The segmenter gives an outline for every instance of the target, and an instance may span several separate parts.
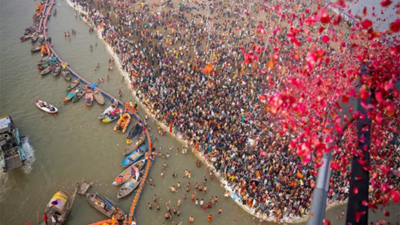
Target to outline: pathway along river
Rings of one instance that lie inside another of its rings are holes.
[[[0,115],[11,114],[22,134],[28,136],[35,151],[35,160],[31,170],[15,170],[9,173],[0,175],[0,225],[26,224],[27,220],[35,225],[37,219],[37,215],[41,216],[46,205],[57,189],[72,192],[74,183],[83,179],[96,182],[90,191],[104,194],[116,202],[127,213],[134,194],[122,200],[116,200],[117,188],[111,185],[113,180],[123,169],[120,165],[123,158],[122,153],[124,147],[125,135],[113,133],[113,124],[103,124],[97,118],[103,107],[96,104],[91,108],[86,107],[83,102],[63,104],[62,99],[66,95],[65,88],[69,84],[61,78],[55,78],[51,75],[42,77],[37,70],[36,63],[40,58],[40,54],[30,54],[32,44],[28,42],[20,43],[19,38],[22,34],[24,28],[31,24],[33,11],[38,1],[13,1],[1,0],[0,17]],[[51,38],[55,48],[63,60],[67,61],[73,69],[89,80],[95,81],[99,78],[106,80],[107,73],[111,79],[100,85],[104,90],[116,96],[120,88],[123,93],[122,101],[133,100],[126,85],[122,82],[119,70],[115,68],[113,72],[108,72],[106,66],[111,56],[100,39],[94,34],[89,34],[87,24],[74,17],[74,10],[68,6],[66,1],[56,1],[57,16],[51,18],[48,24],[48,33]],[[146,184],[136,215],[139,224],[152,225],[160,225],[164,222],[165,202],[170,200],[173,206],[185,193],[182,186],[179,192],[174,194],[169,191],[168,186],[176,185],[178,181],[184,186],[188,181],[183,175],[186,168],[192,172],[192,188],[196,182],[203,183],[203,175],[209,174],[205,166],[198,169],[195,165],[195,159],[191,154],[183,155],[175,153],[176,147],[182,147],[172,136],[159,137],[156,131],[151,134],[159,139],[155,146],[163,145],[162,152],[167,152],[170,145],[175,146],[169,159],[157,159],[149,175],[154,179],[155,187]],[[218,205],[207,211],[196,206],[190,199],[191,191],[183,202],[181,208],[181,217],[173,217],[173,224],[183,221],[183,224],[188,224],[188,216],[194,216],[196,224],[208,224],[207,217],[211,213],[214,217],[213,224],[258,224],[258,220],[241,209],[232,199],[223,197],[224,190],[216,179],[207,180],[208,192],[199,194],[207,203],[211,196],[219,196]],[[72,225],[88,224],[106,218],[91,208],[84,197],[78,195],[67,224]],[[34,99],[41,99],[56,105],[60,111],[59,115],[53,116],[39,111],[34,104]],[[335,220],[344,207],[339,207],[328,211],[327,216],[334,224],[343,224],[342,220]],[[155,194],[162,199],[162,209],[157,211],[154,205],[151,211],[147,206]],[[74,28],[78,34],[72,37],[71,42],[64,38],[64,32]],[[161,167],[164,162],[168,163],[165,179],[160,177]],[[390,210],[392,216],[391,222],[399,222],[393,206]],[[98,44],[91,53],[89,49],[91,43],[94,47],[96,41]],[[219,206],[224,210],[221,216],[217,216]],[[374,221],[383,216],[379,215],[372,214]],[[100,69],[95,72],[93,68],[100,62]],[[153,131],[157,130],[155,124],[150,122]],[[178,174],[177,178],[172,177],[173,172]],[[139,115],[144,115],[142,110]]]

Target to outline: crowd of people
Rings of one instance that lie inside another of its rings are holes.
[[[112,48],[122,65],[122,69],[129,75],[130,83],[138,98],[149,108],[155,119],[169,126],[169,131],[184,138],[194,151],[201,153],[215,170],[218,177],[227,182],[231,196],[260,217],[275,219],[279,221],[303,217],[308,213],[317,172],[311,164],[302,164],[301,159],[288,148],[293,134],[271,132],[278,122],[265,109],[265,102],[258,96],[271,95],[286,87],[281,77],[260,73],[268,69],[269,58],[275,50],[280,52],[278,60],[289,73],[294,64],[308,64],[304,59],[293,57],[289,46],[293,44],[287,38],[290,27],[281,24],[302,23],[301,18],[291,17],[298,12],[310,13],[305,8],[312,7],[303,1],[282,2],[284,7],[283,16],[272,13],[266,13],[264,9],[278,3],[278,1],[266,1],[271,4],[248,1],[189,1],[178,4],[170,0],[160,3],[148,4],[116,1],[98,0],[78,0],[83,16],[100,32],[102,37]],[[349,193],[349,172],[343,173],[338,170],[333,170],[329,196],[329,203],[345,201]],[[328,54],[334,55],[330,63],[335,65],[335,60],[341,60],[348,49],[342,46],[330,46],[320,41],[318,34],[312,40],[312,46],[319,46]],[[299,35],[298,40],[305,49],[311,47],[305,43],[306,38]],[[247,54],[248,50],[261,51],[257,61],[254,56]],[[400,183],[399,176],[395,176],[388,183],[395,186]],[[348,35],[343,31],[336,36],[343,41],[347,41]],[[400,163],[399,151],[397,147],[393,163]],[[265,44],[268,38],[274,38],[274,45]],[[326,32],[334,32],[328,25]],[[314,27],[310,26],[310,32],[315,31]],[[206,67],[210,68],[204,73]]]

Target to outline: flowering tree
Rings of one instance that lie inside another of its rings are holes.
[[[375,30],[372,22],[364,17],[348,31],[348,40],[343,39],[343,30],[338,28],[343,24],[341,16],[328,14],[326,9],[319,7],[309,15],[301,14],[297,26],[291,21],[286,37],[292,45],[286,47],[285,55],[276,47],[270,55],[270,60],[262,73],[267,73],[275,79],[281,81],[281,85],[277,86],[279,91],[269,97],[267,103],[268,110],[280,121],[280,125],[274,127],[279,134],[291,133],[294,137],[289,144],[290,149],[302,159],[302,164],[314,163],[316,168],[322,165],[322,155],[330,151],[334,156],[331,169],[345,174],[349,172],[351,158],[356,157],[364,170],[369,172],[371,180],[370,201],[366,197],[362,204],[376,210],[378,204],[386,205],[392,199],[396,204],[399,200],[399,193],[390,182],[390,176],[399,176],[392,159],[395,152],[391,143],[394,135],[398,134],[400,122],[400,112],[399,108],[400,92],[395,87],[400,75],[400,46],[397,35],[400,29],[400,17],[391,22],[388,30],[379,32]],[[357,136],[358,131],[355,121],[367,118],[371,120],[371,124],[361,129],[370,131],[371,137],[370,147],[364,146],[365,136]],[[394,7],[400,15],[400,2],[393,5],[391,0],[383,0],[381,4],[382,8]],[[362,114],[349,103],[359,99],[362,107],[368,114]],[[281,46],[279,38],[269,38],[271,46]],[[309,27],[317,29],[320,35],[317,39],[312,36]],[[335,3],[336,7],[346,8],[344,0]],[[280,63],[279,58],[289,56],[294,60],[284,60],[286,64]],[[366,212],[360,211],[355,216],[357,222]],[[364,157],[364,151],[369,151],[371,161]],[[356,195],[358,191],[356,186],[351,192]],[[368,9],[364,8],[363,15],[365,16]],[[362,66],[366,66],[366,70],[362,72]],[[358,144],[364,147],[357,149]],[[272,11],[279,6],[273,6]]]

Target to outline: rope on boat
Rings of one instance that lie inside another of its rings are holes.
[[[47,35],[47,22],[48,18],[51,14],[51,11],[55,3],[55,0],[52,0],[49,5],[50,0],[46,0],[45,8],[42,12],[42,16],[39,27],[39,33],[43,28],[43,33],[44,39],[50,51],[56,58],[60,63],[66,65],[65,68],[69,70],[71,74],[82,82],[88,85],[92,83],[81,76],[76,72],[64,61],[60,58],[50,43],[47,43],[48,36]],[[153,161],[149,159],[142,177],[140,185],[136,193],[131,206],[128,218],[128,220],[124,220],[123,225],[127,225],[131,224],[134,217],[135,211],[143,189],[146,183],[147,178],[149,174],[150,169],[152,165]],[[124,106],[122,101],[114,97],[100,88],[97,88],[103,95],[112,100],[115,99],[117,100],[119,105]],[[149,130],[145,130],[146,135],[149,146],[149,156],[151,156],[152,146],[151,137],[148,131]],[[135,111],[134,114],[137,120],[141,120],[140,116]],[[93,223],[96,224],[98,223]]]

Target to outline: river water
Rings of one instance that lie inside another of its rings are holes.
[[[126,136],[113,133],[113,124],[103,124],[97,118],[104,107],[96,104],[90,109],[82,102],[64,104],[61,99],[66,95],[65,88],[68,84],[62,77],[54,78],[51,74],[43,77],[38,72],[36,63],[40,58],[40,54],[31,54],[32,43],[28,42],[20,43],[19,38],[22,34],[24,28],[30,25],[37,1],[13,1],[1,0],[0,17],[0,115],[11,114],[22,135],[28,136],[35,153],[26,168],[15,170],[9,173],[0,175],[0,225],[26,224],[28,220],[34,225],[52,196],[58,190],[64,190],[72,194],[74,183],[83,180],[96,183],[89,192],[98,192],[108,197],[115,202],[128,214],[133,194],[121,200],[116,198],[118,188],[111,185],[113,179],[124,169],[120,166]],[[120,71],[116,68],[110,72],[106,68],[110,54],[101,40],[94,34],[89,34],[87,24],[74,17],[74,11],[64,0],[56,3],[58,12],[56,17],[51,17],[48,23],[48,33],[56,50],[61,58],[69,63],[73,69],[87,79],[93,81],[110,75],[110,81],[106,81],[99,86],[116,97],[119,90],[123,92],[122,101],[133,100],[125,83],[121,81]],[[193,188],[195,182],[202,183],[204,175],[209,173],[204,165],[200,169],[195,166],[196,157],[189,155],[175,154],[176,147],[182,148],[181,144],[169,135],[161,137],[155,132],[151,132],[158,140],[156,147],[162,146],[162,152],[169,152],[169,146],[175,146],[169,159],[157,159],[149,174],[154,180],[155,188],[147,184],[141,198],[136,216],[139,224],[154,225],[164,223],[165,202],[171,201],[171,205],[176,205],[176,201],[186,193],[182,186],[178,193],[172,194],[167,187],[180,182],[184,187],[189,180],[182,177],[186,168],[193,174],[190,180]],[[258,224],[258,220],[244,211],[232,199],[223,197],[224,190],[216,179],[207,179],[208,193],[198,193],[198,198],[208,202],[211,196],[219,196],[219,203],[210,210],[201,209],[190,200],[191,192],[187,194],[187,200],[182,200],[181,217],[174,217],[172,224],[179,223],[188,224],[188,217],[193,215],[196,224],[206,224],[208,214],[214,215],[213,224]],[[91,207],[83,196],[77,196],[67,224],[72,225],[80,225],[101,220],[106,218]],[[56,116],[45,114],[38,110],[34,103],[35,99],[45,100],[55,105],[61,111]],[[328,211],[327,218],[336,224],[343,224],[342,220],[335,219],[344,207],[338,207]],[[157,211],[154,204],[150,211],[147,206],[155,194],[162,200],[162,209]],[[74,28],[78,34],[72,37],[71,42],[64,38],[64,32]],[[390,207],[392,222],[399,222],[395,207]],[[160,177],[161,167],[164,162],[168,163],[164,178]],[[156,132],[156,125],[151,120],[150,127]],[[221,216],[217,216],[219,206],[224,210]],[[92,53],[89,49],[90,43],[94,46],[98,42]],[[372,214],[374,221],[383,216]],[[100,68],[95,72],[93,68],[100,62]],[[177,178],[172,177],[173,172],[178,174]],[[138,113],[143,117],[144,111]]]

